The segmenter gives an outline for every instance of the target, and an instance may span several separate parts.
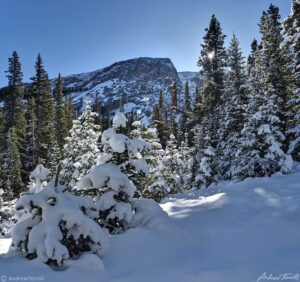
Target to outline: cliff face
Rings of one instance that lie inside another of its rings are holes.
[[[165,97],[166,104],[170,104],[170,87],[173,81],[177,82],[179,97],[178,96],[179,106],[182,102],[184,85],[179,77],[184,77],[183,82],[189,80],[192,84],[191,95],[193,96],[193,91],[195,87],[195,83],[201,83],[200,80],[194,81],[195,73],[189,72],[187,76],[178,74],[176,69],[170,59],[166,58],[147,58],[143,57],[114,63],[110,66],[93,72],[70,75],[63,78],[64,85],[68,93],[72,94],[74,104],[80,107],[81,103],[91,95],[93,99],[97,95],[102,106],[109,106],[112,113],[118,109],[120,96],[122,98],[125,112],[133,110],[135,111],[141,109],[144,123],[147,124],[152,114],[152,107],[158,103],[159,90],[162,89]],[[54,86],[55,79],[52,82]]]

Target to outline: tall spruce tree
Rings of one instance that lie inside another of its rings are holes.
[[[26,126],[26,122],[24,114],[25,107],[23,103],[24,93],[22,89],[23,81],[23,74],[21,70],[21,64],[19,60],[19,56],[15,50],[12,55],[9,59],[9,66],[7,72],[6,70],[8,81],[8,88],[5,94],[5,104],[4,108],[5,110],[4,114],[5,124],[5,133],[7,133],[10,128],[14,127],[14,130],[17,137],[17,147],[20,155],[24,156],[25,130]]]
[[[219,104],[221,95],[224,87],[224,81],[226,61],[226,51],[224,45],[224,40],[226,36],[222,32],[222,30],[219,22],[213,14],[209,24],[209,27],[205,29],[206,33],[203,38],[204,42],[201,46],[202,48],[198,62],[198,66],[202,68],[200,72],[203,77],[203,101],[205,105],[206,110],[209,111],[217,105]]]
[[[226,60],[226,50],[224,46],[224,40],[226,36],[223,33],[219,22],[213,14],[209,24],[209,27],[205,29],[206,33],[203,39],[205,43],[201,44],[202,48],[198,62],[198,64],[201,68],[200,72],[203,77],[203,86],[201,90],[203,109],[203,114],[207,117],[208,127],[208,134],[211,141],[211,145],[215,150],[219,141],[218,132],[222,115],[221,98],[224,88],[224,84]]]
[[[62,159],[63,155],[63,148],[65,141],[65,139],[68,134],[67,122],[66,117],[65,107],[63,93],[63,83],[61,75],[59,73],[54,91],[55,103],[55,132],[56,142],[59,149],[59,153]]]
[[[261,67],[263,74],[263,83],[264,91],[273,114],[278,119],[276,125],[281,134],[285,135],[287,128],[287,122],[289,118],[288,114],[289,110],[287,101],[288,101],[290,89],[289,89],[291,78],[291,74],[289,66],[291,63],[291,59],[288,52],[280,47],[283,40],[283,37],[281,33],[281,26],[280,21],[279,8],[271,4],[267,12],[263,13],[259,27],[262,34],[262,59],[260,67]],[[281,141],[283,150],[287,152],[287,139]]]
[[[213,14],[209,24],[209,27],[205,29],[206,33],[203,38],[204,42],[201,45],[202,48],[198,62],[198,66],[201,68],[200,73],[203,78],[203,85],[201,90],[202,106],[202,115],[200,123],[201,126],[197,126],[195,130],[195,139],[198,143],[197,145],[196,143],[198,156],[197,157],[197,166],[201,175],[203,173],[202,169],[205,167],[202,162],[207,152],[209,155],[211,166],[215,168],[210,170],[210,174],[203,183],[207,186],[216,178],[218,170],[215,167],[216,159],[218,159],[217,150],[220,139],[218,134],[223,116],[223,109],[221,97],[222,97],[224,90],[226,59],[227,58],[226,51],[224,44],[225,35],[223,33],[219,22]],[[209,139],[209,142],[203,142],[199,138]],[[201,185],[197,184],[197,187],[201,187]],[[205,130],[206,134],[202,134]],[[204,147],[200,147],[202,143]],[[206,128],[200,128],[204,126]]]
[[[254,177],[269,176],[278,171],[285,173],[289,172],[292,164],[290,156],[285,154],[282,148],[284,137],[280,130],[279,119],[276,115],[276,107],[274,111],[274,100],[269,97],[267,92],[268,88],[265,88],[265,78],[264,74],[265,70],[263,65],[264,59],[264,51],[262,47],[257,45],[255,40],[252,44],[252,51],[248,60],[247,73],[248,77],[247,81],[248,103],[246,110],[246,114],[244,126],[241,132],[240,144],[232,164],[232,178],[237,179],[243,179],[249,177]],[[264,12],[263,17],[268,16]]]
[[[46,167],[50,167],[51,158],[50,151],[55,142],[54,113],[54,106],[53,95],[50,81],[47,74],[45,80],[43,84],[42,98],[43,98],[41,106],[41,119],[42,119],[41,123],[42,127],[40,133],[41,131],[41,136],[39,136],[41,144],[40,153],[40,157],[41,163],[45,165]]]
[[[37,59],[35,66],[36,71],[35,76],[31,77],[32,82],[30,90],[30,96],[34,98],[36,106],[35,109],[35,115],[37,120],[36,125],[36,134],[35,132],[36,140],[35,151],[36,157],[35,155],[33,159],[37,162],[32,165],[35,168],[38,163],[42,163],[47,166],[49,162],[49,157],[48,153],[54,141],[54,128],[53,130],[54,124],[53,118],[54,116],[54,109],[53,96],[50,82],[47,73],[44,68],[42,59],[40,54],[38,54]]]
[[[300,39],[300,0],[293,0],[292,2],[291,11],[290,15],[283,21],[283,34],[287,37],[283,43],[282,41],[281,48],[284,49],[288,48],[292,51],[293,59],[292,72],[293,78],[293,82],[291,94],[290,98],[288,102],[288,106],[291,114],[288,126],[288,134],[290,138],[289,151],[292,155],[294,159],[300,161]]]
[[[219,173],[222,179],[231,179],[231,171],[230,169],[232,161],[234,158],[239,146],[239,140],[241,137],[241,132],[244,122],[245,109],[247,104],[246,91],[246,76],[244,64],[244,59],[241,51],[239,47],[239,42],[234,33],[227,53],[228,54],[227,62],[228,70],[226,74],[225,84],[225,88],[222,96],[224,112],[222,123],[222,125],[219,130],[219,135],[220,141],[217,148],[219,157]]]

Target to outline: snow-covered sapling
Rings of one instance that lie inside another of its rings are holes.
[[[145,160],[142,156],[143,152],[150,149],[149,144],[141,139],[137,138],[132,139],[123,134],[119,133],[126,127],[127,120],[123,113],[119,112],[113,119],[113,127],[103,132],[101,141],[102,151],[98,160],[98,166],[94,167],[91,172],[80,181],[77,186],[78,190],[90,187],[95,188],[99,191],[96,205],[100,210],[100,221],[101,225],[107,227],[112,234],[126,229],[134,213],[131,202],[136,190],[136,185],[141,186],[141,182],[148,173],[149,168]]]
[[[64,261],[70,258],[75,257],[85,252],[92,252],[99,255],[108,245],[108,236],[107,231],[101,228],[94,219],[99,215],[92,199],[88,197],[80,196],[75,196],[66,191],[67,186],[61,186],[55,187],[53,179],[43,190],[36,194],[22,196],[16,205],[16,209],[24,209],[28,215],[21,220],[15,227],[12,233],[12,249],[20,251],[28,258],[36,258],[42,262],[56,266],[64,266]]]

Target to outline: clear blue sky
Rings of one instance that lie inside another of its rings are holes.
[[[198,71],[196,64],[204,31],[208,25],[210,17],[214,13],[220,22],[224,33],[228,35],[226,44],[234,31],[240,40],[243,51],[248,54],[251,41],[255,37],[259,37],[257,24],[263,10],[266,10],[271,2],[279,7],[282,18],[289,15],[291,0],[146,0],[0,0],[0,19],[1,33],[0,56],[0,87],[7,83],[4,72],[7,68],[7,60],[15,49],[20,55],[25,82],[34,74],[34,65],[38,52],[40,52],[47,70],[51,78],[56,76],[60,72],[64,75],[95,70],[109,65],[117,61],[143,56],[160,57],[169,57],[175,65],[178,71]]]

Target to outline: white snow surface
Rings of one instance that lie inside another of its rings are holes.
[[[43,276],[45,281],[112,281],[116,282],[143,281],[201,282],[242,281],[265,281],[257,279],[263,275],[277,277],[288,273],[298,275],[300,271],[300,164],[297,164],[289,175],[275,175],[270,178],[263,178],[247,179],[240,183],[228,182],[184,194],[171,195],[160,204],[164,211],[168,213],[169,218],[165,223],[165,228],[156,230],[140,227],[130,229],[123,234],[111,236],[110,247],[97,267],[97,258],[88,254],[80,258],[64,271],[54,271],[49,267],[36,261],[30,261],[13,253],[4,254],[0,255],[0,275],[13,276]],[[8,239],[0,239],[0,251],[5,252],[9,243]],[[147,208],[152,209],[150,202]]]

